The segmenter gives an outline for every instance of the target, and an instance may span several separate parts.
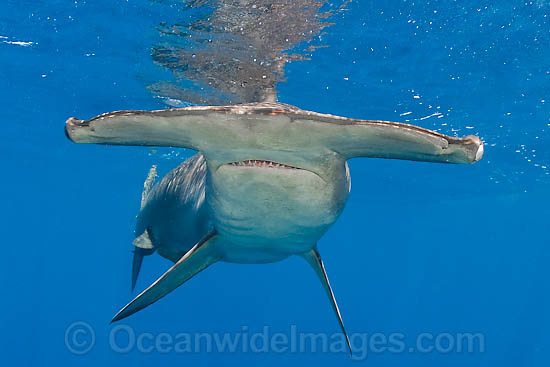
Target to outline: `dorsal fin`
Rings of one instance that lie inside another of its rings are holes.
[[[144,182],[144,187],[142,193],[141,204],[140,209],[143,209],[144,206],[146,201],[147,196],[154,184],[157,177],[158,177],[156,170],[157,166],[153,164],[149,171],[148,175],[145,181]]]

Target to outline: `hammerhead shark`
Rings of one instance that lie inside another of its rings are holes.
[[[120,111],[103,114],[88,120],[68,119],[65,126],[66,135],[72,142],[116,145],[161,146],[187,148],[198,152],[170,172],[156,184],[154,166],[146,180],[135,232],[132,282],[134,286],[144,257],[155,252],[174,262],[173,266],[121,310],[112,320],[120,320],[150,305],[214,263],[221,261],[236,263],[267,263],[280,261],[292,255],[300,256],[309,263],[322,283],[349,346],[349,340],[317,246],[318,242],[343,211],[351,186],[347,160],[356,157],[370,157],[446,163],[474,163],[483,156],[483,144],[477,136],[452,137],[404,123],[354,119],[306,111],[293,106],[275,102],[259,102],[221,106],[201,106],[151,111]]]

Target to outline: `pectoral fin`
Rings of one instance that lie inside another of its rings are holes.
[[[340,327],[346,339],[347,344],[351,355],[352,353],[349,337],[346,332],[342,318],[336,301],[327,276],[322,260],[318,251],[316,247],[308,252],[301,255],[310,265],[316,273],[323,286],[328,297],[330,301],[334,312],[339,322]]]
[[[216,233],[211,233],[189,250],[181,259],[156,281],[115,315],[111,322],[117,321],[127,317],[155,302],[167,294],[210,265],[218,261],[220,257],[215,245],[216,239]]]

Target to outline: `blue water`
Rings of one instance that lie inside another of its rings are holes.
[[[151,94],[146,87],[156,81],[170,79],[170,72],[152,63],[149,50],[158,37],[156,27],[162,22],[175,23],[186,14],[171,1],[3,1],[0,5],[0,83],[2,179],[0,281],[0,364],[5,365],[191,365],[288,366],[309,365],[432,366],[545,366],[550,364],[550,300],[548,222],[550,171],[550,4],[546,1],[356,1],[332,19],[334,23],[321,38],[331,47],[316,49],[310,61],[290,63],[286,68],[287,82],[279,84],[279,100],[309,110],[361,118],[408,122],[452,135],[478,134],[485,143],[485,157],[472,167],[370,159],[351,160],[352,192],[344,213],[318,245],[356,352],[354,360],[343,350],[244,350],[242,344],[234,352],[200,349],[188,352],[174,350],[178,334],[253,334],[267,331],[290,336],[291,331],[337,335],[340,331],[321,288],[310,269],[298,257],[267,265],[216,264],[149,308],[115,325],[108,321],[130,298],[131,241],[144,178],[153,163],[164,174],[193,152],[184,150],[75,145],[65,138],[62,127],[69,116],[88,118],[110,110],[167,108],[166,101]],[[152,255],[145,263],[138,286],[141,290],[169,268],[168,261]],[[403,334],[405,350],[393,351],[363,343],[375,334],[382,338]],[[460,333],[477,334],[484,344],[466,352],[445,345]],[[431,335],[425,346],[441,341],[436,351],[409,351],[420,335]],[[143,342],[125,351],[130,331]],[[71,335],[75,327],[84,325],[81,334]]]

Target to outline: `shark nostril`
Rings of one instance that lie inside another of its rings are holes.
[[[68,139],[72,141],[73,141],[70,136],[69,132],[68,131],[68,127],[66,124],[65,127],[64,131],[65,135],[67,138]]]
[[[475,162],[479,161],[482,157],[484,153],[484,146],[482,142],[478,147],[475,157],[474,162]]]

